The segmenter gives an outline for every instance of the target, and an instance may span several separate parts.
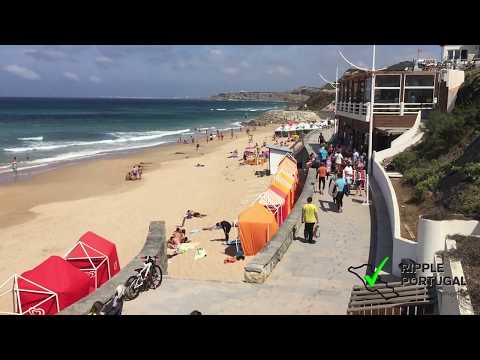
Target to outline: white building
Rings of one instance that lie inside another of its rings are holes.
[[[475,59],[480,59],[480,45],[442,45],[442,61],[463,62],[473,61]]]

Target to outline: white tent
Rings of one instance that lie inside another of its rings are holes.
[[[282,218],[283,218],[282,213],[282,208],[285,202],[285,200],[273,191],[271,189],[267,189],[267,190],[259,195],[254,202],[257,202],[266,207],[277,219],[279,226]]]

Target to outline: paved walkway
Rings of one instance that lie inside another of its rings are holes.
[[[351,265],[358,266],[368,261],[370,248],[370,208],[361,204],[361,199],[354,196],[344,197],[344,213],[338,213],[332,209],[333,203],[330,196],[315,193],[313,197],[320,214],[320,235],[315,245],[304,243],[302,237],[294,241],[265,284],[231,283],[225,282],[189,280],[166,278],[159,289],[141,294],[135,301],[125,303],[124,314],[188,314],[195,309],[205,314],[346,314],[351,288],[360,282],[346,269]],[[303,237],[303,227],[296,234]],[[312,184],[305,184],[306,189],[312,189]]]

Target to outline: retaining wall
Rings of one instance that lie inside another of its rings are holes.
[[[440,287],[437,287],[437,295],[438,313],[441,315],[474,315],[474,312],[470,297],[468,294],[468,285],[456,285],[444,285]],[[465,277],[462,266],[460,261],[454,260],[448,257],[442,259],[438,256],[436,256],[436,263],[444,263],[444,271],[442,275],[452,278],[456,277],[460,279]],[[456,241],[451,239],[446,239],[444,248],[446,251],[456,248]]]
[[[167,258],[167,246],[165,236],[165,223],[162,221],[151,221],[148,233],[144,246],[137,256],[126,265],[123,269],[107,282],[105,283],[93,293],[68,307],[62,310],[58,315],[81,315],[88,314],[93,304],[97,301],[104,302],[114,294],[117,286],[125,283],[128,278],[136,273],[134,269],[143,267],[143,261],[140,257],[147,256],[158,256],[157,263],[162,270],[164,276],[167,274],[167,269],[168,265]]]
[[[421,140],[423,136],[423,132],[420,128],[421,120],[421,115],[422,114],[418,113],[416,120],[412,128],[409,129],[396,139],[392,141],[390,148],[381,151],[376,154],[376,160],[381,163],[384,159],[392,157],[402,152],[409,147]]]
[[[445,242],[448,235],[458,234],[467,236],[472,235],[480,235],[480,222],[473,220],[442,220],[442,221],[426,219],[422,216],[420,216],[417,228],[417,237],[418,247],[416,255],[416,262],[431,263],[433,258],[437,252],[445,249]],[[432,275],[428,270],[424,274],[427,276]]]
[[[398,265],[403,258],[409,258],[416,261],[418,243],[401,237],[401,228],[399,207],[395,191],[389,177],[383,167],[382,163],[384,159],[392,157],[400,153],[417,142],[423,137],[423,133],[420,128],[421,118],[421,114],[419,113],[413,127],[393,141],[390,148],[379,152],[373,152],[371,175],[378,186],[384,198],[390,224],[391,234],[390,239],[377,239],[377,241],[392,241],[392,274],[399,277],[402,275]]]

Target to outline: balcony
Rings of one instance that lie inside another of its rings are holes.
[[[417,114],[419,111],[426,112],[434,108],[434,103],[374,103],[374,114],[389,115],[394,115]],[[338,102],[337,113],[338,115],[356,119],[368,122],[371,105],[370,103],[356,103]]]

